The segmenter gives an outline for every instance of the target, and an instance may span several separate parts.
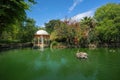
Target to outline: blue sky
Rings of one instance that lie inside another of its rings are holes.
[[[30,8],[30,11],[27,11],[27,13],[28,17],[32,18],[36,21],[36,25],[39,26],[43,27],[44,25],[45,22],[46,24],[49,20],[56,19],[61,19],[61,20],[65,18],[65,17],[70,18],[72,18],[74,20],[78,20],[82,18],[82,17],[89,16],[93,16],[96,9],[103,5],[107,3],[120,3],[120,0],[34,0],[38,3],[34,5]]]

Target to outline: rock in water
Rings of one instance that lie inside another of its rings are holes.
[[[76,52],[76,57],[79,59],[87,59],[88,57],[87,53],[83,52],[78,52],[77,54]]]

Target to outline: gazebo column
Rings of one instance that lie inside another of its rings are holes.
[[[41,42],[44,46],[44,39],[42,35],[41,38]]]
[[[40,48],[41,46],[41,51],[45,50],[44,49],[44,39],[42,34],[41,37],[41,44]]]
[[[37,40],[38,42],[37,41],[37,46],[40,46],[40,38],[38,36]]]

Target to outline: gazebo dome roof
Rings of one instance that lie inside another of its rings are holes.
[[[39,30],[34,34],[37,35],[49,35],[48,32],[47,32],[44,30]]]

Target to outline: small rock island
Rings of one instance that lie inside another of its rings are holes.
[[[87,59],[88,58],[88,54],[84,52],[77,52],[76,55],[77,58],[80,59]]]

